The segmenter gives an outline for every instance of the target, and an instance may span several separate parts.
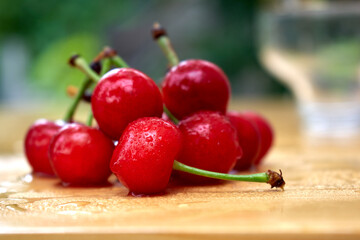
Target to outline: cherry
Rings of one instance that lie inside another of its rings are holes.
[[[118,143],[113,154],[110,165],[112,171],[123,185],[129,189],[132,193],[139,194],[152,194],[162,192],[165,190],[171,174],[173,163],[181,147],[181,133],[173,124],[163,119],[152,117],[139,119],[129,124],[125,130]]]
[[[95,73],[99,74],[102,76],[110,70],[112,66],[112,64],[118,67],[122,67],[127,68],[129,67],[125,61],[118,55],[115,50],[109,47],[105,47],[96,57],[91,65],[91,69],[95,71]],[[97,75],[82,66],[84,64],[82,59],[77,59],[79,55],[75,55],[71,60],[71,65],[78,68],[88,76],[92,80],[96,83],[99,79]],[[68,96],[73,97],[79,92],[79,89],[71,85],[67,87],[67,92]],[[82,99],[86,102],[91,102],[92,91],[88,90],[83,93]],[[103,62],[101,67],[100,63],[101,59]]]
[[[174,116],[181,119],[200,110],[209,110],[218,111],[224,113],[226,112],[227,107],[230,96],[230,87],[228,79],[221,69],[214,64],[203,60],[187,60],[182,62],[178,65],[173,67],[167,74],[162,85],[163,96],[165,105]]]
[[[245,112],[242,114],[251,120],[255,123],[259,131],[261,140],[260,148],[258,156],[255,158],[254,163],[255,165],[259,165],[272,146],[274,137],[274,132],[271,125],[270,124],[265,118],[258,114],[253,112]]]
[[[233,169],[237,160],[242,156],[242,150],[238,142],[236,130],[226,118],[226,117],[216,112],[203,111],[194,114],[180,121],[179,128],[183,135],[183,148],[177,160],[180,162],[190,166],[206,170],[226,173]],[[191,183],[205,183],[211,181],[211,179],[190,175],[186,173],[181,173],[180,176],[184,179]]]
[[[55,174],[51,167],[48,155],[48,153],[50,142],[53,137],[58,131],[59,129],[67,123],[72,121],[73,116],[82,97],[87,88],[91,85],[92,81],[93,80],[87,79],[82,82],[82,84],[80,87],[63,120],[59,120],[55,122],[43,119],[37,120],[34,124],[30,126],[25,138],[24,145],[25,152],[27,159],[33,170],[33,173],[41,175],[54,176]],[[98,62],[94,61],[91,65],[91,68],[95,71],[100,71],[101,67]],[[82,68],[91,69],[88,65],[84,60],[80,58],[80,59]],[[76,56],[71,58],[70,62],[76,60],[73,58],[78,58],[80,57]]]
[[[245,170],[249,170],[252,165],[260,152],[261,140],[259,131],[255,123],[249,118],[242,113],[231,111],[226,114],[232,125],[236,128],[238,137],[239,143],[243,150],[243,154],[241,158],[236,162],[235,169],[240,171]]]
[[[105,184],[111,173],[109,166],[110,161],[114,147],[113,142],[104,135],[100,130],[77,123],[73,123],[67,125],[60,129],[58,133],[54,137],[51,142],[49,150],[50,161],[57,175],[65,185],[92,185]]]
[[[230,96],[230,84],[228,79],[224,72],[219,67],[212,63],[204,60],[186,60],[179,63],[178,57],[172,47],[169,39],[166,35],[165,30],[161,28],[159,24],[155,24],[152,32],[154,38],[162,49],[172,67],[166,75],[162,85],[163,96],[165,105],[176,118],[181,119],[200,110],[205,110],[218,111],[225,114]]]
[[[152,116],[161,117],[163,110],[161,93],[152,79],[143,73],[137,70],[129,68],[120,68],[112,70],[103,76],[95,88],[92,97],[91,103],[94,116],[101,130],[107,135],[113,139],[118,140],[126,126],[131,122],[142,117],[150,117]]]
[[[65,123],[60,121],[55,122],[44,119],[39,119],[30,127],[26,135],[24,144],[25,152],[28,161],[32,168],[34,174],[53,176],[55,175],[54,171],[53,171],[49,161],[48,152],[50,141],[53,137]]]
[[[82,67],[83,63],[77,59],[73,62],[73,66],[77,67],[91,79],[98,83],[93,92],[91,99],[92,110],[95,118],[101,130],[108,136],[115,140],[118,140],[126,126],[131,122],[142,117],[160,117],[163,112],[163,106],[161,93],[152,79],[143,73],[135,69],[130,68],[124,60],[118,56],[113,49],[105,48],[99,57],[108,57],[114,65],[121,67],[108,72],[99,80],[99,76],[90,69],[86,69]]]
[[[258,173],[250,175],[233,175],[208,171],[199,169],[186,165],[175,160],[181,148],[181,134],[178,128],[170,122],[159,118],[151,117],[139,119],[129,124],[123,133],[113,153],[110,165],[111,170],[129,191],[136,196],[144,194],[154,194],[163,192],[168,184],[172,168],[179,171],[217,179],[254,182],[265,182],[271,184],[272,187],[279,187],[283,189],[285,183],[282,177],[282,174],[278,174],[270,170],[264,173]],[[236,141],[236,135],[234,132],[233,137]]]

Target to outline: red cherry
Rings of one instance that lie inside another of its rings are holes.
[[[222,70],[214,64],[203,60],[186,60],[173,67],[167,74],[162,85],[162,89],[164,102],[167,107],[172,114],[179,119],[181,119],[200,110],[205,110],[218,111],[225,114],[230,96],[230,85],[228,79]]]
[[[130,192],[137,194],[152,194],[164,191],[168,183],[172,169],[173,163],[181,147],[181,133],[174,124],[159,118],[152,118],[148,117],[139,119],[129,124],[123,133],[113,154],[110,165],[112,171],[123,185],[128,188]]]
[[[24,145],[25,143],[25,152],[27,159],[33,170],[33,173],[38,174],[42,174],[46,175],[55,176],[55,174],[50,164],[48,153],[50,142],[53,137],[59,130],[63,126],[64,122],[59,121],[55,122],[49,121],[45,119],[39,119],[30,127],[26,135]]]
[[[258,129],[254,122],[242,113],[236,112],[228,112],[226,115],[232,124],[236,129],[240,146],[242,147],[243,153],[242,157],[238,160],[234,168],[241,171],[245,170],[249,170],[256,158],[259,153],[261,143],[260,134]]]
[[[50,145],[49,154],[52,166],[57,175],[64,184],[79,185],[92,185],[105,184],[111,173],[109,166],[110,161],[114,147],[113,141],[109,140],[100,130],[76,123],[72,123],[65,126],[55,135]]]
[[[237,160],[242,156],[242,150],[239,145],[235,128],[231,124],[226,118],[225,116],[215,112],[210,112],[198,112],[180,121],[179,128],[183,135],[183,148],[177,160],[182,163],[187,165],[205,170],[226,173],[233,169]],[[191,183],[202,183],[212,181],[214,180],[210,179],[191,175],[181,172],[180,175]]]
[[[250,119],[255,123],[259,131],[261,140],[260,149],[259,153],[254,162],[255,165],[259,165],[264,157],[268,152],[272,145],[273,144],[274,134],[272,127],[268,121],[263,117],[256,113],[250,112],[244,112],[243,114]]]
[[[150,117],[152,116],[161,117],[163,106],[161,94],[158,88],[152,79],[138,70],[127,68],[122,68],[118,69],[114,69],[104,75],[95,88],[92,97],[91,101],[94,117],[99,125],[100,129],[107,135],[113,139],[118,140],[126,126],[131,122],[142,117]]]

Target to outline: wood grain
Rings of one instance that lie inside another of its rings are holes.
[[[203,238],[214,239],[287,239],[360,239],[360,143],[359,139],[330,141],[304,137],[299,130],[299,121],[291,102],[242,102],[236,103],[233,107],[241,109],[245,106],[259,111],[269,118],[275,127],[276,135],[276,143],[261,170],[282,168],[286,182],[285,191],[271,189],[266,184],[230,182],[209,186],[183,186],[172,181],[165,195],[143,198],[127,196],[127,190],[117,183],[110,187],[96,188],[63,188],[56,179],[32,178],[26,174],[30,171],[22,155],[3,156],[0,163],[0,239],[63,239],[65,234],[68,239],[93,238],[116,239],[123,237],[140,240],[145,237],[163,239]]]

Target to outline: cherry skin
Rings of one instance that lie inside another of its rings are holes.
[[[177,127],[168,121],[159,118],[151,117],[139,119],[129,124],[123,133],[113,154],[110,165],[112,171],[123,185],[128,188],[131,193],[136,194],[151,194],[160,193],[164,191],[169,181],[172,170],[173,163],[180,150],[182,141],[181,134]]]
[[[51,166],[50,161],[48,154],[50,142],[53,137],[60,129],[63,126],[64,122],[60,121],[55,122],[44,119],[39,119],[30,127],[26,135],[24,144],[25,146],[25,152],[27,159],[33,170],[33,174],[37,174],[51,176],[56,176]]]
[[[225,114],[230,96],[230,86],[228,78],[220,68],[214,64],[203,60],[185,60],[172,68],[167,74],[162,85],[163,98],[166,106],[169,110],[176,118],[181,119],[200,110],[205,110],[218,111]]]
[[[162,96],[158,88],[152,79],[143,73],[137,70],[129,68],[118,68],[110,71],[102,77],[95,88],[91,99],[91,103],[94,116],[101,130],[108,136],[115,140],[118,140],[126,126],[131,122],[142,117],[153,117],[151,116],[161,117],[163,110]]]
[[[258,155],[260,151],[261,141],[260,134],[258,129],[254,122],[243,114],[238,112],[230,111],[226,115],[232,124],[236,129],[240,146],[242,147],[243,153],[242,157],[238,160],[235,166],[235,169],[241,171],[249,170],[253,164]]]
[[[231,171],[242,154],[242,150],[238,142],[236,130],[226,118],[226,117],[217,112],[201,111],[186,118],[179,123],[179,128],[183,136],[183,146],[181,151],[177,160],[182,163],[187,165],[205,170],[226,173]],[[207,178],[191,175],[187,173],[179,172],[180,177],[190,183],[198,184],[213,182],[215,180]]]
[[[259,131],[261,140],[260,148],[258,156],[255,158],[254,163],[255,165],[259,165],[262,161],[265,155],[267,154],[271,147],[273,143],[274,136],[274,132],[271,125],[270,124],[265,118],[258,114],[253,112],[244,112],[243,114],[250,119],[255,123]]]
[[[50,144],[49,153],[51,163],[56,174],[60,178],[64,185],[96,185],[108,183],[106,182],[111,173],[109,166],[110,161],[114,147],[113,142],[103,134],[100,130],[76,123],[72,123],[65,126],[55,135]]]

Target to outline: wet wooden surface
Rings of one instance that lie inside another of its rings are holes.
[[[170,184],[166,194],[161,196],[139,198],[128,196],[126,189],[119,184],[102,188],[63,188],[56,179],[33,178],[27,174],[30,170],[21,154],[15,155],[3,155],[0,160],[0,239],[63,239],[65,233],[68,239],[96,238],[117,239],[121,236],[133,239],[153,238],[180,239],[185,238],[236,239],[360,239],[360,143],[359,139],[330,141],[304,137],[300,134],[298,120],[293,103],[285,101],[269,102],[240,102],[232,107],[240,109],[247,108],[260,111],[269,118],[275,127],[276,135],[276,143],[261,170],[282,168],[286,182],[285,191],[271,190],[267,184],[228,182],[223,184],[210,186],[182,186]]]

